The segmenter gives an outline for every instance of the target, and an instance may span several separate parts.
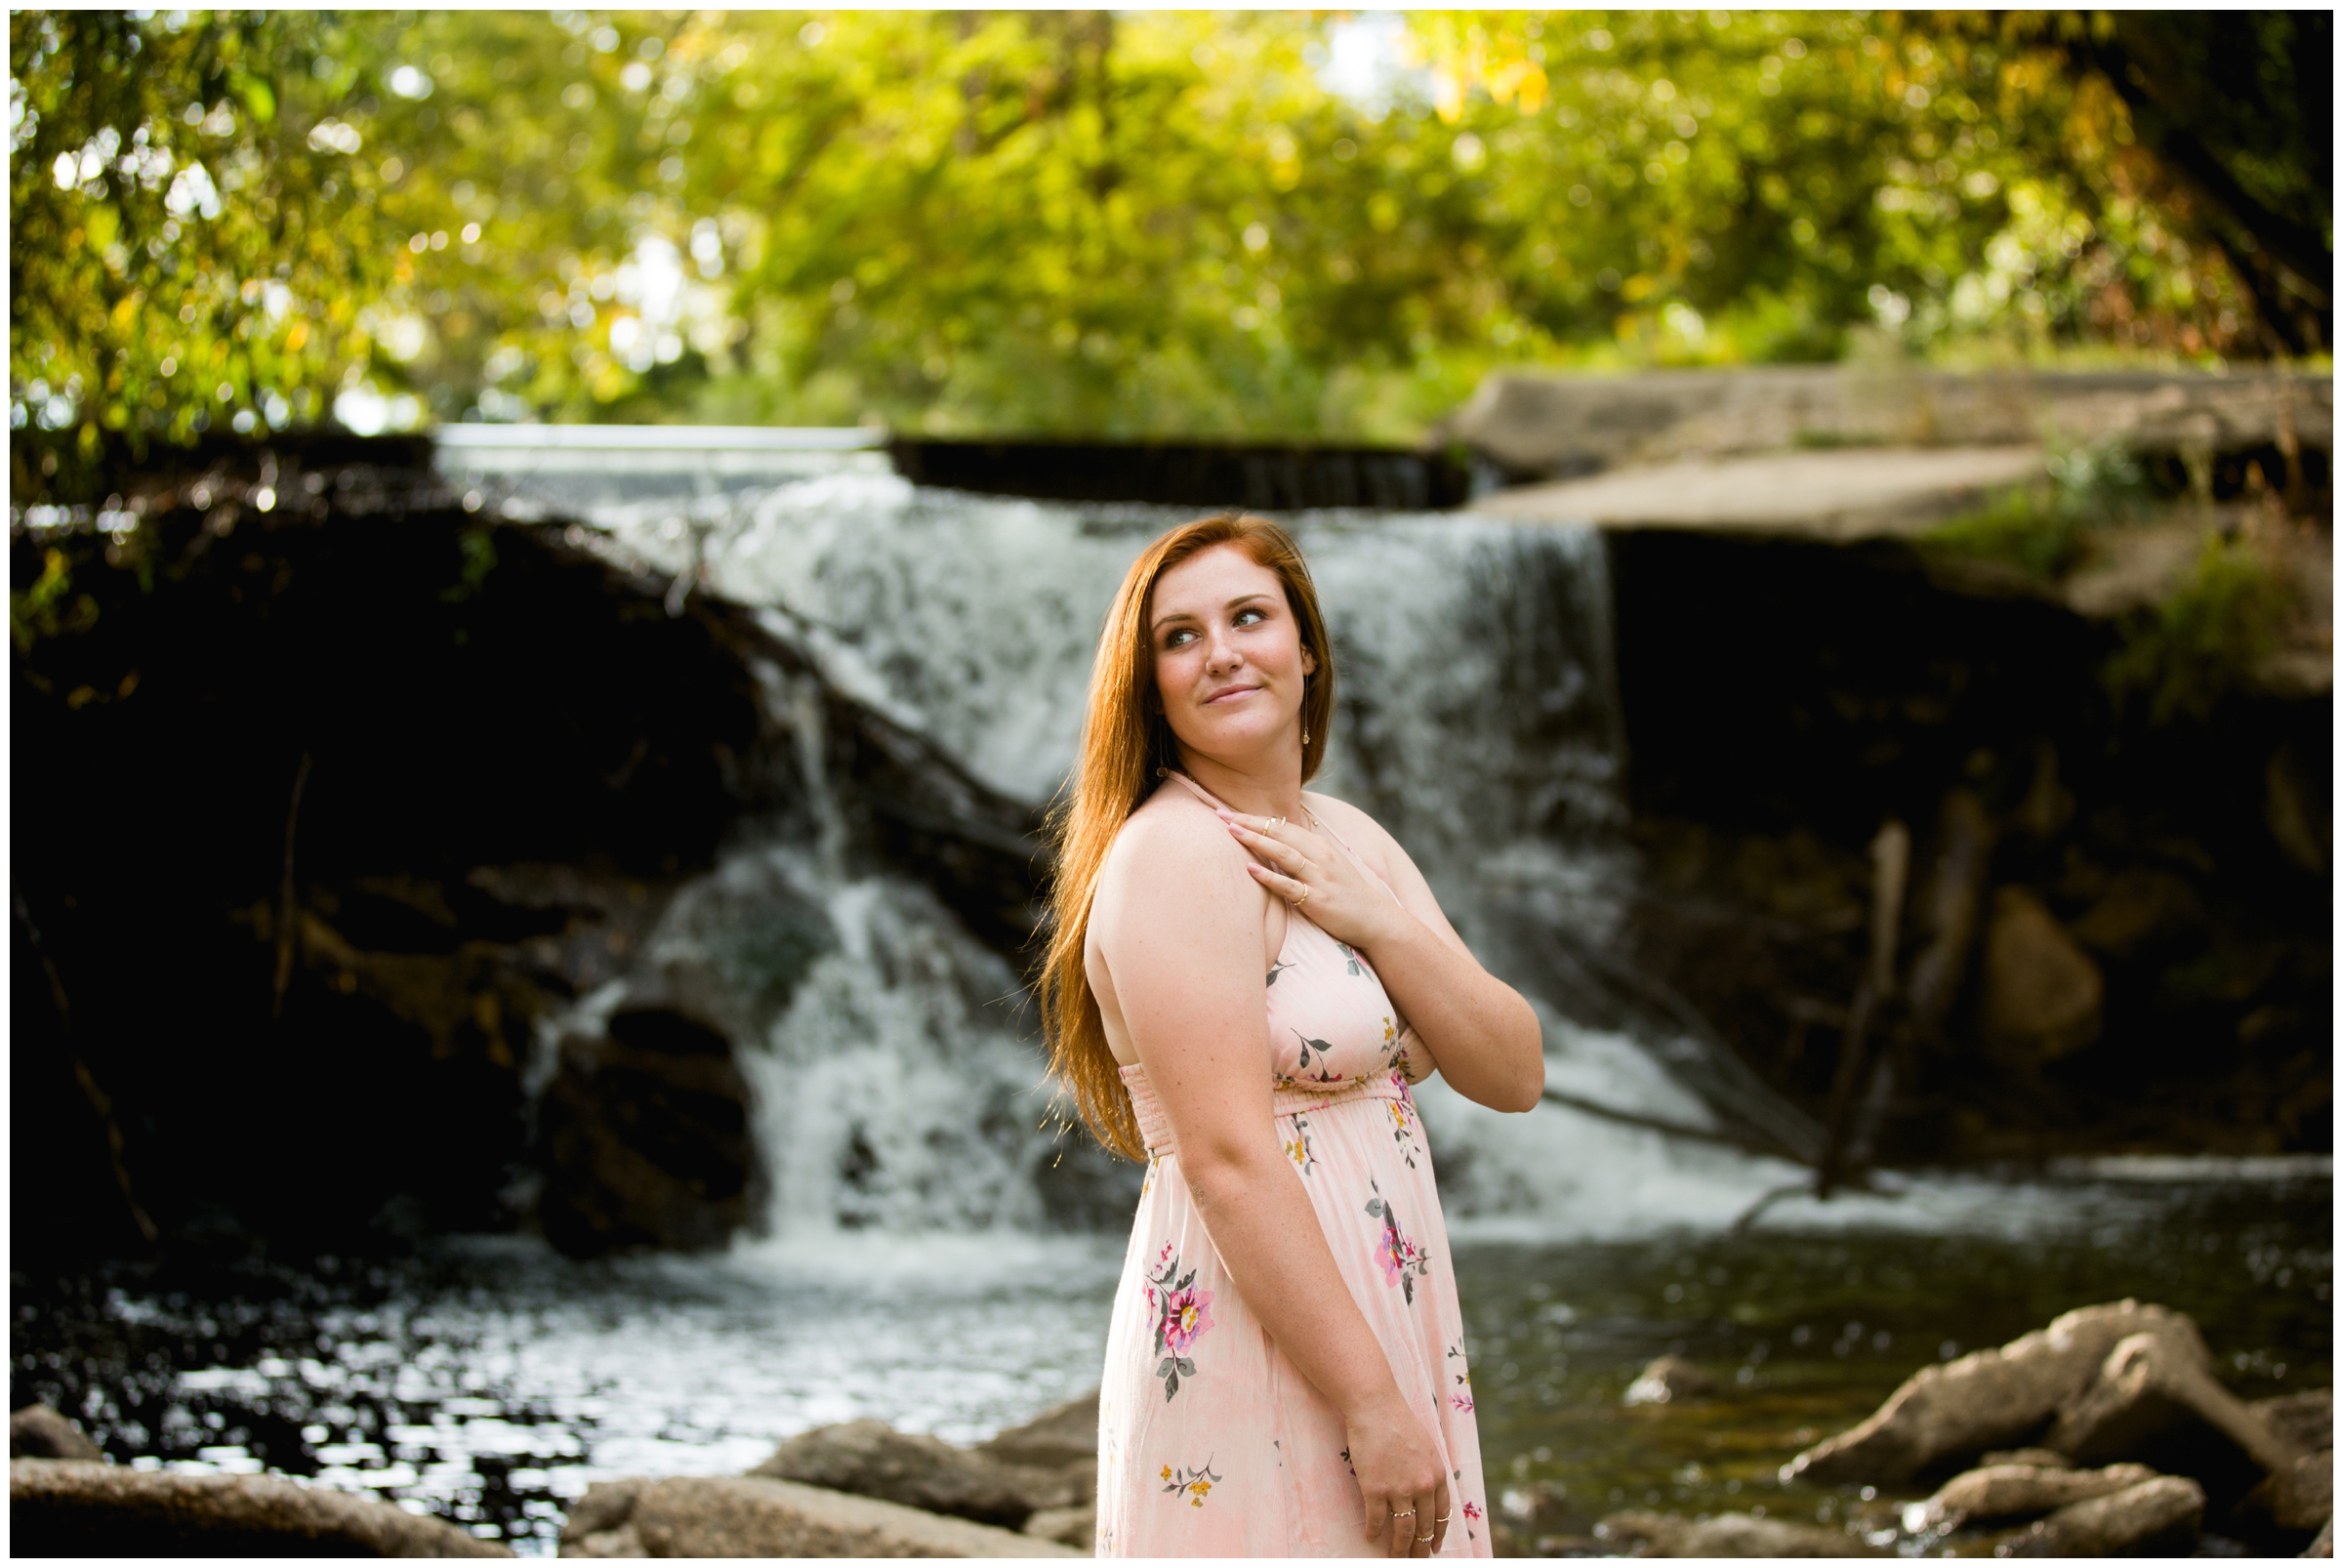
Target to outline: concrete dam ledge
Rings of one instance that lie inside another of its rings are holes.
[[[1465,405],[1434,431],[1434,439],[1465,443],[1514,484],[1573,478],[1608,470],[1804,449],[1971,448],[2120,443],[2137,452],[2194,455],[2260,449],[2332,452],[2332,375],[2282,369],[2235,373],[2132,371],[1948,371],[1890,366],[1832,365],[1658,371],[1624,375],[1502,372],[1489,375]]]

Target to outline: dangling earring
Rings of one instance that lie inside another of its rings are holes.
[[[1306,747],[1309,743],[1310,739],[1309,733],[1305,727],[1301,732],[1301,744]]]

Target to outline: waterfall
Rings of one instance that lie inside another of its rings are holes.
[[[1692,1127],[1794,1122],[1736,1062],[1650,1010],[1623,1005],[1604,961],[1635,888],[1635,861],[1624,842],[1624,763],[1604,544],[1592,529],[1530,527],[1456,515],[1325,513],[1289,519],[1313,568],[1336,653],[1338,717],[1319,789],[1362,805],[1406,846],[1475,954],[1531,997],[1544,1023],[1550,1084],[1583,1099]],[[1115,587],[1145,542],[1187,512],[998,499],[915,487],[861,457],[743,483],[535,483],[596,527],[600,548],[759,611],[813,657],[823,681],[932,742],[992,789],[1037,805],[1053,795],[1072,763],[1096,633]],[[924,887],[894,875],[851,877],[818,845],[775,841],[739,846],[716,880],[767,886],[821,931],[783,1002],[749,1022],[775,1231],[1029,1229],[1063,1221],[1039,1175],[1080,1143],[1053,1121],[1016,974]],[[1795,1168],[1548,1105],[1521,1117],[1488,1112],[1434,1083],[1421,1095],[1452,1219],[1596,1236],[1726,1219]],[[654,941],[685,960],[745,941],[680,906]]]

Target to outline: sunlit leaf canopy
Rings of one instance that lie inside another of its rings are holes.
[[[2152,24],[2098,13],[19,13],[12,27],[12,409],[20,473],[118,442],[307,426],[329,414],[390,427],[471,419],[881,422],[922,430],[1400,437],[1417,433],[1494,365],[1721,363],[1835,358],[1859,351],[1940,357],[2152,356],[2203,360],[2327,348],[2332,247],[2325,20],[2270,13]]]

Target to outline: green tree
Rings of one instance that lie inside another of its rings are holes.
[[[343,373],[365,352],[357,309],[384,273],[367,236],[373,178],[359,132],[336,111],[360,79],[364,36],[317,16],[53,11],[18,14],[11,24],[11,417],[20,495],[66,466],[93,462],[110,437],[142,451],[150,438],[184,441],[216,425],[247,430],[314,422]]]
[[[20,484],[104,442],[310,422],[363,386],[408,419],[704,419],[825,423],[879,418],[910,429],[1404,436],[1421,429],[1494,364],[1721,362],[1835,357],[1868,333],[1923,354],[2146,351],[2204,357],[2325,346],[2331,226],[2316,45],[2324,21],[1974,13],[1417,13],[1404,22],[1416,63],[1381,103],[1332,90],[1321,73],[1343,18],[1279,13],[26,13],[12,41],[12,405]]]

